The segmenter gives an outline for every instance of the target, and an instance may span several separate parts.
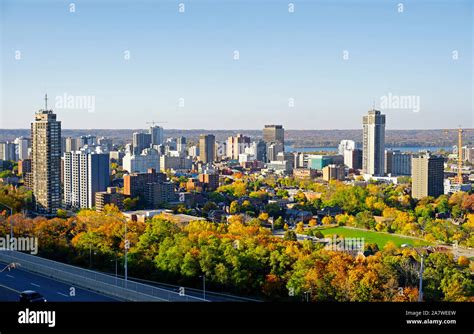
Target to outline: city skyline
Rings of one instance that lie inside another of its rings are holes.
[[[294,2],[294,12],[290,13],[287,2],[271,1],[260,3],[228,1],[224,4],[208,1],[187,4],[182,14],[175,2],[154,3],[145,1],[124,10],[125,1],[113,4],[85,2],[77,3],[74,12],[70,12],[69,4],[17,2],[3,0],[2,5],[2,67],[0,128],[16,129],[27,127],[30,111],[41,108],[41,96],[49,92],[50,106],[63,121],[63,129],[96,127],[105,129],[146,128],[145,121],[165,121],[164,127],[176,129],[254,129],[266,124],[283,124],[286,129],[358,129],[360,115],[375,106],[391,119],[390,129],[422,129],[474,127],[472,108],[472,38],[471,27],[472,5],[470,1],[425,1],[405,4],[401,13],[396,3],[369,1],[363,3],[335,2]],[[397,106],[397,99],[406,99],[406,107]],[[45,23],[39,27],[34,22],[38,15]],[[72,109],[67,103],[72,98]]]

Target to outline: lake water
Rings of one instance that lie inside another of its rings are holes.
[[[299,147],[295,148],[292,146],[285,145],[285,152],[311,152],[320,151],[324,152],[333,153],[338,151],[338,147]],[[395,147],[388,147],[387,145],[386,149],[398,150],[402,152],[417,152],[421,150],[428,150],[432,152],[435,152],[441,149],[451,152],[453,148],[451,146],[443,147],[425,147],[417,146]]]

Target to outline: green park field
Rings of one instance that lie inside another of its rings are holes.
[[[339,227],[317,228],[322,232],[325,237],[329,237],[336,234],[340,237],[357,238],[365,238],[364,243],[376,243],[380,248],[384,247],[386,243],[390,241],[399,247],[403,244],[410,244],[416,246],[428,245],[429,243],[423,240],[406,237],[403,237],[395,235],[373,231],[353,229],[341,226]]]

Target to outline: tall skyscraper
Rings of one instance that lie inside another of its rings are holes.
[[[177,150],[179,153],[180,154],[185,155],[186,153],[186,138],[184,137],[178,137],[177,140]]]
[[[236,160],[239,159],[239,154],[243,153],[245,152],[245,148],[250,147],[250,137],[245,136],[241,134],[238,134],[235,136],[228,137],[227,144],[227,154],[226,154],[228,158]]]
[[[439,156],[432,155],[428,152],[424,152],[413,156],[411,160],[412,164],[412,197],[418,199],[428,196],[437,197],[444,193],[444,158]]]
[[[78,141],[76,138],[68,137],[66,138],[65,139],[65,152],[69,152],[76,151],[78,148]]]
[[[364,173],[376,176],[383,176],[385,167],[384,159],[385,157],[385,115],[379,111],[374,109],[369,111],[367,116],[363,116],[363,171]]]
[[[267,145],[267,149],[266,156],[267,161],[266,162],[276,161],[276,160],[278,153],[283,152],[284,152],[284,148],[283,144],[278,142],[274,142],[274,143]]]
[[[16,146],[16,156],[17,160],[24,160],[29,158],[29,154],[30,142],[29,138],[19,137],[14,140],[14,142]]]
[[[33,191],[37,212],[45,214],[55,214],[61,203],[61,122],[56,120],[56,114],[51,110],[47,110],[47,95],[45,98],[45,109],[37,111],[35,115],[35,120],[31,123],[32,157]]]
[[[64,153],[64,201],[66,206],[74,208],[91,208],[95,206],[95,194],[106,190],[109,184],[109,157],[108,153],[96,153],[90,150],[80,150],[82,151],[68,152]]]
[[[284,129],[282,125],[265,125],[263,131],[263,139],[267,144],[274,143],[280,143],[284,145]]]
[[[158,145],[163,144],[163,133],[164,131],[162,127],[158,126],[153,126],[149,128],[149,133],[151,136],[151,145]]]
[[[358,148],[354,148],[356,149],[348,150],[344,150],[344,155],[343,153],[344,159],[344,163],[348,168],[355,169],[361,169],[362,167],[362,150]]]
[[[17,150],[17,146],[15,143],[6,141],[8,142],[4,142],[0,143],[0,159],[7,161],[15,161],[17,160],[17,156],[16,152]]]
[[[200,160],[204,163],[212,163],[215,159],[215,136],[211,134],[206,134],[208,135],[200,135],[199,144]]]
[[[353,150],[356,148],[356,144],[355,141],[351,140],[341,140],[340,144],[338,146],[338,153],[343,156],[345,151]]]
[[[133,149],[133,153],[137,155],[141,154],[141,153],[145,148],[149,148],[151,147],[152,139],[152,135],[149,133],[140,132],[137,132],[133,133],[133,143],[132,141]]]

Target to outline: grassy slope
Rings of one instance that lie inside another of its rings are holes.
[[[364,243],[377,243],[380,249],[388,242],[391,241],[396,245],[399,246],[402,244],[410,244],[414,246],[428,245],[428,242],[416,239],[408,238],[371,231],[367,231],[351,229],[343,227],[332,227],[328,228],[317,228],[322,232],[325,237],[329,237],[331,235],[336,234],[341,237],[343,236],[351,238],[360,237],[365,238]]]

